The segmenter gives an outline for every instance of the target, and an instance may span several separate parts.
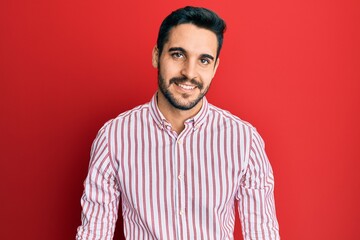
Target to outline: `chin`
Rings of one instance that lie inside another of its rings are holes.
[[[183,101],[176,99],[166,96],[167,99],[170,104],[175,108],[182,110],[190,110],[197,106],[201,100],[202,100],[203,96],[193,99],[194,100]]]

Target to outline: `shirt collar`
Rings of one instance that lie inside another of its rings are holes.
[[[150,113],[156,124],[160,129],[163,129],[172,125],[168,122],[159,109],[157,103],[157,93],[155,93],[152,98],[149,105],[150,105]],[[193,129],[198,129],[204,121],[209,111],[209,104],[205,96],[202,100],[203,102],[202,106],[200,110],[194,117],[190,118],[185,121],[185,124],[192,124]]]

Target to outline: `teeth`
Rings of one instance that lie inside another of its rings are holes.
[[[179,84],[177,85],[180,86],[182,88],[186,89],[187,90],[191,90],[195,88],[195,86],[191,86]]]

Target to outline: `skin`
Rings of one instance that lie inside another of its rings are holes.
[[[215,34],[209,30],[198,27],[192,24],[181,24],[172,28],[169,34],[169,40],[164,45],[163,50],[160,56],[157,47],[154,47],[152,55],[152,63],[155,68],[158,68],[158,105],[159,109],[167,120],[171,123],[173,130],[180,134],[184,127],[184,122],[198,113],[202,106],[202,99],[208,90],[218,67],[220,59],[216,57],[218,42]]]

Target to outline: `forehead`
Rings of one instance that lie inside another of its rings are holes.
[[[164,48],[167,49],[174,47],[180,47],[184,49],[188,52],[196,54],[210,54],[216,57],[217,48],[218,42],[217,44],[217,39],[216,34],[209,30],[202,28],[196,26],[196,25],[187,23],[185,24],[181,24],[176,26],[171,29],[169,33],[169,37],[167,43],[165,43]]]

